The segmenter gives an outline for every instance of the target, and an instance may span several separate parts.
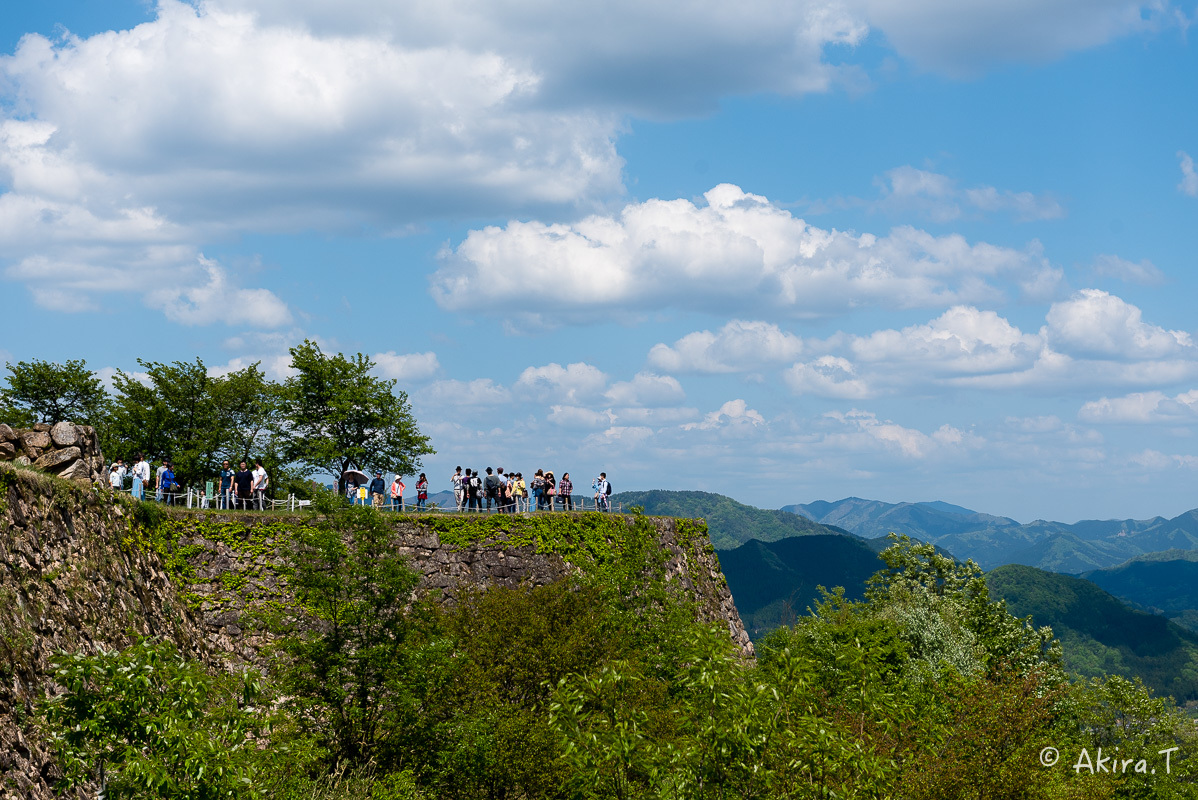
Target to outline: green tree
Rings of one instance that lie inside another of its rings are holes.
[[[122,652],[71,655],[62,652],[52,660],[55,679],[66,691],[49,701],[43,712],[64,772],[64,788],[72,788],[96,779],[105,781],[109,798],[178,798],[182,800],[213,800],[230,797],[257,797],[252,779],[254,740],[247,735],[259,729],[259,714],[249,707],[261,689],[254,675],[212,677],[198,664],[184,658],[171,643],[142,641]]]
[[[307,340],[290,351],[295,375],[285,381],[285,401],[282,416],[287,439],[284,451],[287,460],[301,466],[309,474],[321,472],[340,477],[344,471],[353,467],[368,470],[390,470],[409,475],[419,468],[421,457],[435,452],[417,427],[404,392],[395,392],[395,381],[380,379],[371,374],[376,364],[361,353],[348,358],[342,354],[327,356],[314,341]]]
[[[5,411],[17,422],[42,422],[53,423],[64,421],[95,425],[102,417],[109,399],[103,385],[87,367],[85,360],[68,360],[62,364],[35,359],[30,362],[6,363],[9,371],[8,388],[0,391],[0,411]]]
[[[375,509],[355,506],[334,508],[340,498],[326,494],[317,504],[324,515],[316,525],[299,528],[290,581],[299,601],[315,619],[297,620],[290,629],[284,628],[279,647],[288,658],[280,677],[290,707],[308,733],[337,760],[359,765],[390,762],[397,738],[402,738],[413,701],[412,688],[417,661],[408,641],[413,628],[405,608],[419,579],[397,552],[396,534]]]

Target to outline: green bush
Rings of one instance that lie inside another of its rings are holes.
[[[200,665],[183,657],[171,644],[143,640],[121,652],[101,651],[93,655],[59,653],[53,660],[54,678],[66,691],[46,703],[43,716],[64,773],[62,788],[68,789],[101,779],[106,782],[108,798],[175,798],[193,800],[256,796],[253,778],[254,735],[260,730],[260,714],[251,706],[262,687],[250,672],[241,677],[208,675]]]

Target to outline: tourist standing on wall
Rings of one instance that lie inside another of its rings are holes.
[[[611,493],[611,486],[607,479],[605,472],[601,472],[594,485],[595,491],[596,510],[610,511],[609,497]]]
[[[572,483],[569,477],[569,472],[564,472],[557,488],[558,496],[564,510],[572,510]]]
[[[465,495],[463,485],[464,478],[461,466],[457,466],[455,472],[451,478],[457,511],[463,511],[465,503]]]
[[[468,477],[467,489],[468,493],[468,510],[481,511],[482,507],[481,495],[482,491],[482,481],[477,470],[467,469],[466,473]]]
[[[243,510],[249,509],[252,498],[253,476],[248,467],[246,462],[241,461],[239,471],[235,473],[233,478],[235,497],[234,508],[239,506]]]
[[[428,496],[428,482],[425,473],[420,473],[419,477],[416,484],[417,498],[417,502],[416,507],[418,511],[422,510],[426,510],[426,504]]]
[[[376,471],[375,475],[369,485],[372,506],[377,509],[381,510],[385,502],[387,488],[383,478],[381,471]]]
[[[168,504],[174,505],[174,497],[179,488],[170,460],[165,460],[160,470],[159,487],[163,495],[164,501]]]
[[[143,455],[139,453],[136,458],[138,459],[133,469],[133,483],[132,494],[135,499],[140,500],[144,499],[144,493],[146,485],[148,485],[150,481],[151,472],[149,463],[145,460]]]
[[[528,494],[526,485],[521,473],[517,472],[515,477],[514,488],[514,493],[517,512],[523,511],[525,512],[529,511],[528,502]]]
[[[235,474],[228,460],[225,460],[219,473],[219,491],[218,508],[222,510],[230,510],[232,506],[233,477]]]
[[[545,488],[545,481],[544,474],[542,469],[537,469],[531,483],[531,493],[534,509],[538,511],[543,509],[543,499]]]
[[[156,471],[155,476],[155,501],[162,502],[164,498],[163,475],[167,470],[165,458]]]
[[[255,460],[255,468],[252,474],[253,482],[252,486],[254,495],[254,499],[257,510],[265,510],[265,494],[268,484],[268,477],[266,471],[259,460]]]
[[[557,491],[556,486],[556,480],[552,471],[546,471],[544,477],[545,481],[544,496],[546,506],[550,512],[554,510],[555,500]]]
[[[498,496],[498,488],[499,482],[491,467],[486,467],[486,476],[483,480],[484,495],[486,502],[486,510],[491,512],[493,503],[497,504]]]
[[[402,480],[402,475],[396,474],[390,488],[392,510],[398,512],[403,510],[404,503],[403,498],[404,492],[406,487]]]

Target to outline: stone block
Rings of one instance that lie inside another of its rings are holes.
[[[91,483],[94,474],[85,459],[78,459],[66,467],[62,472],[58,473],[59,477],[64,479],[82,483]]]
[[[48,433],[51,429],[51,425],[47,423],[38,423],[33,426],[32,430],[36,432],[41,432]]]
[[[0,423],[0,441],[7,441],[9,442],[14,441],[18,438],[16,433],[7,423]]]
[[[66,468],[70,463],[80,459],[81,455],[80,448],[71,446],[64,449],[49,451],[32,463],[35,468],[56,472]]]
[[[54,444],[60,447],[69,447],[77,445],[79,438],[75,424],[63,421],[58,423],[53,426],[50,432],[50,436]]]
[[[22,455],[13,460],[14,465],[21,466],[28,466],[33,462],[26,455]]]
[[[10,460],[16,456],[16,447],[12,441],[0,441],[0,460]]]

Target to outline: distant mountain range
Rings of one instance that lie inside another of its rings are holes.
[[[1087,520],[1071,524],[1040,520],[1023,525],[1013,519],[985,514],[942,502],[893,504],[857,498],[849,498],[835,502],[818,502],[784,506],[782,510],[792,512],[820,523],[836,526],[866,538],[882,537],[893,531],[936,544],[963,561],[970,557],[986,570],[1006,564],[1021,564],[1058,572],[1076,574],[1113,567],[1141,555],[1171,549],[1198,549],[1198,509],[1169,520],[1159,516],[1148,520]]]

